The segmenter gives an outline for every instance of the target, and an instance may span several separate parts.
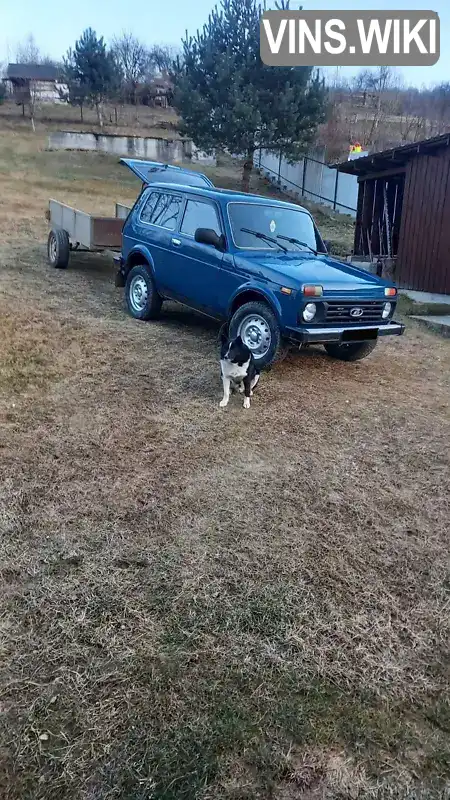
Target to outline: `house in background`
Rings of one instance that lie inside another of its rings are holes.
[[[151,80],[149,86],[149,100],[148,104],[154,106],[159,106],[165,108],[169,107],[172,103],[173,95],[173,84],[167,72],[163,71]]]
[[[50,103],[61,102],[59,88],[65,89],[64,85],[60,81],[60,72],[58,68],[50,64],[15,64],[9,63],[4,80],[8,92],[17,104],[28,104],[31,94],[37,103]]]

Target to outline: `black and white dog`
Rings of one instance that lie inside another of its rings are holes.
[[[231,390],[239,389],[237,390],[245,395],[243,405],[246,409],[250,408],[250,399],[253,394],[253,390],[256,386],[260,377],[260,371],[257,367],[252,353],[239,336],[233,340],[229,340],[225,333],[222,333],[221,340],[221,356],[220,360],[224,394],[220,407],[225,408],[228,404]]]

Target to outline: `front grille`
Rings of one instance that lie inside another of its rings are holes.
[[[339,302],[335,301],[326,303],[325,314],[326,321],[330,323],[343,323],[347,324],[352,323],[359,324],[363,324],[382,321],[382,313],[384,306],[384,301]],[[359,316],[355,316],[351,314],[352,309],[362,309],[363,313]]]

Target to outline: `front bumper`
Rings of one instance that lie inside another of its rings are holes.
[[[374,326],[366,325],[346,327],[344,326],[325,326],[319,327],[313,326],[309,326],[294,328],[287,328],[286,333],[287,337],[299,343],[327,343],[332,342],[343,343],[369,341],[376,339],[380,336],[395,335],[402,335],[406,329],[403,324],[393,321],[386,324]]]

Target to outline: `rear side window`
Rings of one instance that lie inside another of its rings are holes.
[[[151,192],[141,213],[141,220],[149,224],[152,224],[172,230],[176,230],[177,226],[177,222],[183,201],[181,196],[155,192]]]
[[[156,192],[151,192],[147,199],[143,208],[140,216],[142,221],[147,223],[151,223],[154,210],[159,199],[160,195]]]
[[[221,228],[217,210],[214,205],[200,201],[192,200],[188,200],[186,206],[180,231],[186,235],[194,236],[197,228],[208,228],[214,230],[220,237],[221,233]]]

